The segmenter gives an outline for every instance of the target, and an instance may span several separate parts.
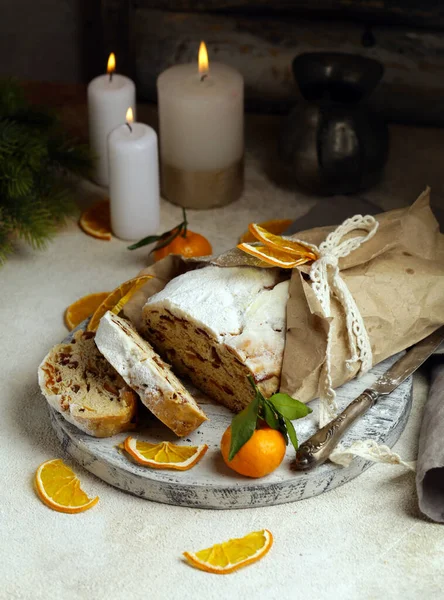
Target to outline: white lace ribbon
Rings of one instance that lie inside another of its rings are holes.
[[[349,466],[354,457],[360,457],[366,460],[378,463],[383,463],[395,465],[401,465],[412,471],[416,469],[416,461],[405,461],[395,452],[385,445],[379,445],[373,440],[367,440],[360,440],[353,442],[349,448],[345,447],[341,444],[334,449],[329,458],[334,463],[344,467]]]
[[[320,305],[324,318],[331,319],[331,296],[335,297],[341,305],[344,311],[346,319],[346,327],[350,352],[350,356],[347,360],[347,366],[351,369],[354,363],[360,362],[359,374],[365,373],[372,365],[372,352],[370,342],[363,319],[353,297],[341,276],[338,264],[339,259],[347,256],[375,235],[379,224],[373,216],[356,215],[345,221],[335,230],[329,234],[319,247],[311,246],[319,254],[319,259],[311,265],[310,276],[313,291]],[[330,322],[325,359],[320,378],[319,390],[320,406],[320,426],[327,424],[337,413],[336,395],[332,386],[331,371],[331,346],[333,338],[333,323]],[[344,236],[355,231],[366,231],[366,235],[358,234],[345,240]]]

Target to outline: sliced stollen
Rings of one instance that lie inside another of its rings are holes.
[[[190,271],[171,280],[164,289],[150,298],[143,308],[143,334],[166,359],[171,362],[177,373],[188,376],[194,384],[216,400],[234,411],[240,411],[254,398],[254,392],[247,378],[250,374],[266,397],[272,395],[279,388],[285,340],[286,322],[286,309],[289,285],[288,280],[282,281],[282,273],[277,269],[264,269],[248,267],[223,268],[214,266],[208,266],[201,269]]]
[[[137,395],[125,382],[99,351],[94,341],[94,332],[76,331],[71,342],[59,344],[52,348],[40,365],[38,371],[38,379],[41,390],[50,405],[63,415],[65,419],[83,431],[95,437],[107,437],[134,428],[137,410]]]
[[[207,417],[168,366],[153,349],[148,342],[141,338],[129,322],[108,311],[101,319],[96,336],[97,347],[130,386],[137,391],[143,403],[158,419],[179,436],[187,435],[196,429]]]

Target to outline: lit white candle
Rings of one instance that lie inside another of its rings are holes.
[[[158,155],[157,135],[154,130],[145,124],[133,122],[133,117],[131,107],[127,113],[127,123],[118,127],[111,132],[108,138],[109,180],[111,219],[112,232],[118,237],[125,240],[135,240],[157,233],[160,222],[159,194]]]
[[[174,66],[163,72],[157,80],[162,178],[162,191],[170,201],[187,207],[203,208],[225,204],[237,198],[242,192],[244,139],[243,130],[243,79],[240,73],[227,65],[216,63],[209,64],[205,46],[202,42],[199,52],[199,65],[191,64]]]
[[[113,52],[108,59],[107,75],[101,75],[92,80],[88,86],[88,107],[90,147],[96,157],[94,180],[101,185],[105,186],[109,184],[108,172],[107,139],[110,132],[124,122],[126,112],[129,106],[135,111],[136,100],[135,95],[135,84],[131,79],[115,73],[115,57]]]

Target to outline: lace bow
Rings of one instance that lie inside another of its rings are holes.
[[[325,241],[321,243],[319,247],[313,247],[317,253],[319,257],[311,266],[310,275],[313,291],[320,305],[324,318],[331,318],[331,296],[335,297],[343,308],[346,318],[346,326],[350,356],[347,361],[347,366],[351,369],[354,363],[360,362],[360,374],[364,373],[372,367],[372,352],[370,342],[363,319],[351,293],[341,276],[338,264],[339,259],[347,256],[375,235],[378,228],[378,223],[375,218],[369,215],[356,215],[345,221],[335,230],[328,235]],[[319,389],[320,405],[320,423],[321,427],[335,417],[337,412],[336,395],[332,386],[331,369],[331,349],[334,323],[330,323],[327,341],[326,355],[320,379]],[[359,235],[343,240],[344,236],[352,232],[361,230],[366,231],[367,235]]]
[[[250,224],[249,231],[259,241],[266,246],[242,242],[238,245],[239,249],[269,264],[283,268],[290,268],[311,262],[310,278],[312,282],[312,288],[321,308],[322,316],[326,319],[331,319],[331,296],[336,298],[344,310],[350,355],[346,362],[348,368],[353,369],[353,364],[360,363],[359,374],[365,373],[372,365],[372,350],[363,319],[351,293],[341,276],[338,264],[340,258],[344,258],[374,236],[379,224],[373,216],[356,215],[345,221],[331,233],[327,237],[318,247],[303,241],[273,234],[257,224]],[[319,386],[320,410],[320,421],[321,427],[336,416],[337,408],[331,375],[331,349],[334,324],[332,320],[329,325],[325,360],[322,369]],[[365,235],[360,234],[344,239],[349,233],[365,231]]]

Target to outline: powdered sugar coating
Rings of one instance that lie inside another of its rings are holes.
[[[288,297],[289,281],[281,281],[282,277],[279,269],[265,269],[245,267],[224,268],[213,266],[188,272],[175,278],[167,284],[164,289],[150,298],[143,309],[145,314],[157,309],[166,310],[178,318],[186,319],[214,336],[218,342],[233,348],[245,364],[260,380],[261,374],[280,373],[285,342],[286,306]]]

